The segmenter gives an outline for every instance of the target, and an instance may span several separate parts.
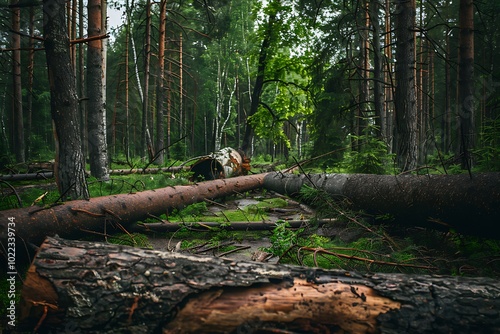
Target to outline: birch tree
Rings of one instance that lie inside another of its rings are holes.
[[[99,179],[109,179],[107,150],[106,129],[106,114],[105,93],[104,88],[106,76],[105,74],[103,49],[105,41],[104,42],[105,25],[103,25],[102,10],[101,0],[88,0],[88,35],[90,39],[88,43],[87,56],[87,83],[88,105],[88,137],[91,175]]]

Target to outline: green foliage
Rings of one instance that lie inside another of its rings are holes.
[[[172,179],[169,174],[158,173],[149,175],[139,174],[135,174],[120,176],[114,176],[108,181],[103,181],[90,177],[88,181],[89,190],[91,197],[95,197],[126,193],[130,193],[176,185],[185,184],[188,180],[181,178],[176,178]],[[34,205],[43,206],[53,205],[60,197],[58,192],[54,185],[46,181],[30,181],[29,184],[40,185],[37,187],[29,187],[21,189],[18,193],[22,202],[23,207]],[[2,200],[0,204],[0,210],[18,207],[17,201],[13,196],[9,196],[5,201]],[[18,182],[12,185],[17,186],[26,184],[26,182]],[[0,183],[0,191],[6,187]]]
[[[207,206],[206,202],[198,202],[200,203],[196,203],[189,205],[183,209],[178,212],[179,217],[187,217],[189,216],[194,217],[198,217],[207,212]]]
[[[487,171],[500,171],[500,117],[495,119],[485,121],[480,133],[479,138],[480,147],[475,150],[474,151],[479,170]]]
[[[137,233],[128,234],[119,234],[108,236],[108,242],[115,244],[131,246],[135,247],[152,249],[152,246],[147,236],[143,234]]]
[[[387,145],[381,140],[374,136],[375,126],[369,125],[363,130],[363,134],[359,136],[351,135],[349,136],[352,140],[360,145],[359,149],[353,149],[350,151],[345,152],[341,167],[345,169],[347,172],[356,173],[379,174],[384,174],[386,171],[386,167],[391,160],[391,155],[389,155]]]
[[[293,246],[297,245],[299,239],[299,235],[305,230],[301,228],[295,231],[290,229],[290,224],[286,222],[277,222],[275,228],[272,233],[270,237],[271,246],[267,248],[264,248],[264,251],[268,252],[276,256],[280,257]]]

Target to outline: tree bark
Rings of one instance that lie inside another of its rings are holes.
[[[69,238],[81,237],[86,231],[101,233],[111,232],[113,227],[106,229],[108,223],[113,226],[118,223],[124,227],[152,216],[159,216],[174,208],[181,208],[187,205],[209,199],[227,196],[261,187],[265,174],[252,175],[200,183],[193,185],[171,187],[129,194],[107,196],[69,202],[47,208],[33,207],[0,211],[0,242],[6,245],[8,217],[16,217],[16,236],[22,240],[38,245],[43,241],[46,236],[57,234],[62,237]],[[18,241],[19,247],[24,243]]]
[[[373,31],[373,97],[374,103],[375,123],[377,127],[377,132],[380,139],[389,142],[385,136],[386,130],[385,125],[386,114],[384,108],[384,88],[383,90],[384,81],[382,69],[383,67],[383,61],[381,49],[382,48],[381,37],[381,32],[379,20],[379,15],[380,5],[379,0],[374,0],[369,3],[370,13],[370,21]]]
[[[396,87],[394,99],[396,115],[395,119],[396,123],[395,135],[396,153],[396,159],[398,167],[403,171],[413,170],[417,167],[418,152],[416,95],[415,90],[415,36],[414,32],[415,26],[415,14],[414,1],[404,0],[398,0],[396,10],[395,30],[397,39],[396,46]]]
[[[149,125],[148,121],[149,105],[149,86],[150,70],[151,48],[151,0],[147,0],[146,7],[146,36],[144,56],[145,56],[144,63],[144,88],[142,104],[142,120],[141,143],[141,154],[145,159],[149,154],[149,162],[153,155],[152,148],[148,144],[148,139]]]
[[[88,42],[87,57],[87,91],[89,99],[87,104],[88,108],[88,137],[90,168],[91,174],[98,179],[109,179],[107,150],[106,129],[106,116],[105,93],[103,88],[105,80],[103,50],[105,41],[102,39],[96,39]],[[102,17],[101,0],[92,0],[88,2],[88,34],[89,38],[103,34],[105,30],[102,25]]]
[[[276,330],[314,333],[325,332],[376,333],[455,333],[500,332],[500,287],[495,279],[436,276],[411,276],[399,274],[368,274],[363,276],[350,272],[250,262],[236,262],[226,259],[170,253],[92,242],[70,241],[58,238],[46,238],[29,270],[21,293],[21,329],[65,332],[69,330],[90,333],[259,333]]]
[[[156,124],[156,163],[163,166],[164,160],[164,150],[170,148],[165,148],[164,118],[165,112],[165,103],[166,98],[164,82],[165,82],[165,54],[166,32],[166,17],[167,7],[166,9],[167,1],[165,0],[161,0],[159,4],[160,19],[159,26],[159,41],[158,52],[159,72],[157,90],[157,94],[156,107],[157,111]]]
[[[13,135],[12,146],[17,162],[25,162],[25,145],[24,134],[23,111],[22,85],[21,76],[21,35],[19,35],[21,23],[21,14],[20,7],[17,6],[18,0],[11,0],[12,30],[12,81],[13,88],[12,103],[13,125]]]
[[[79,137],[80,123],[77,113],[78,109],[78,98],[76,92],[76,81],[69,54],[69,42],[65,14],[65,0],[44,0],[43,4],[44,18],[44,40],[51,96],[51,113],[55,128],[56,155],[55,172],[60,194],[64,195],[64,199],[88,198],[89,195],[85,178],[85,166],[80,135]]]
[[[227,147],[209,155],[196,158],[198,160],[191,167],[190,171],[193,172],[192,180],[210,180],[245,175],[250,171],[250,159],[247,158],[241,150],[235,150],[229,147]]]
[[[474,104],[476,98],[474,95],[474,7],[473,0],[460,0],[460,7],[459,24],[460,28],[459,49],[459,110],[460,132],[460,152],[462,168],[470,170],[472,168],[473,162],[471,151],[474,147],[474,141],[475,126],[474,117]]]
[[[410,226],[414,225],[447,230],[452,229],[465,234],[477,235],[492,238],[500,238],[500,229],[496,228],[500,214],[500,173],[493,173],[477,174],[471,179],[466,175],[429,175],[425,176],[403,175],[334,174],[298,175],[275,173],[270,173],[264,179],[264,188],[276,191],[282,194],[297,195],[305,184],[325,191],[334,198],[349,203],[348,207],[356,210],[360,209],[373,216],[391,214],[395,221],[383,220],[381,222],[390,224],[399,223]]]

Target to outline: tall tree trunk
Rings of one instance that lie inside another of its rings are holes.
[[[416,76],[416,93],[417,103],[416,101],[417,109],[417,130],[418,150],[417,165],[424,165],[425,155],[425,147],[426,125],[425,127],[426,119],[426,106],[424,102],[424,94],[425,90],[424,83],[424,39],[421,33],[418,37],[418,47],[417,44],[417,38],[415,38],[416,46]],[[423,3],[421,0],[419,11],[419,29],[423,29],[425,25],[423,21],[424,13]]]
[[[90,164],[90,170],[92,175],[98,179],[109,179],[107,150],[106,129],[106,115],[105,96],[103,87],[105,78],[104,68],[103,45],[105,43],[103,39],[98,38],[88,42],[87,59],[88,124],[88,137]],[[101,0],[88,0],[88,37],[97,37],[105,33],[103,26]]]
[[[141,143],[141,153],[144,158],[149,155],[151,159],[150,147],[148,147],[148,140],[149,126],[148,122],[149,104],[149,86],[150,70],[151,48],[151,0],[147,0],[146,9],[146,30],[145,49],[144,54],[145,58],[144,65],[144,90],[143,94],[142,107],[142,120]]]
[[[460,27],[459,50],[459,101],[460,141],[460,152],[462,168],[470,170],[473,164],[471,152],[475,144],[475,122],[474,107],[475,103],[474,90],[474,7],[473,0],[460,0],[459,27]]]
[[[385,101],[384,105],[385,109],[385,117],[382,122],[385,128],[384,136],[389,147],[389,152],[393,152],[393,126],[394,110],[393,92],[394,88],[393,79],[393,66],[392,43],[391,10],[391,0],[385,0],[385,50],[385,60],[386,68],[384,77],[385,91]]]
[[[270,46],[273,38],[275,21],[276,21],[277,12],[273,9],[271,13],[269,14],[266,28],[259,55],[258,61],[257,74],[251,97],[251,103],[249,112],[247,116],[244,136],[242,141],[241,150],[248,156],[252,156],[248,152],[251,146],[254,132],[250,119],[258,110],[260,103],[260,97],[262,92],[267,64],[267,59]]]
[[[68,21],[69,19],[68,25],[70,40],[75,40],[77,35],[76,34],[77,21],[76,20],[78,11],[76,10],[77,4],[77,0],[72,0],[67,4],[68,12]],[[72,62],[72,66],[74,70],[76,78],[77,68],[77,56],[76,52],[77,48],[76,43],[73,43],[70,48],[70,53]]]
[[[22,330],[32,331],[35,326],[46,332],[67,332],[69,326],[73,331],[87,333],[328,333],[496,333],[500,325],[498,314],[500,289],[495,279],[441,276],[392,274],[372,274],[362,275],[352,272],[270,264],[258,262],[238,262],[228,259],[157,251],[110,244],[66,240],[59,238],[47,238],[28,271],[21,297]]]
[[[418,155],[417,121],[417,116],[415,86],[415,38],[414,34],[415,24],[415,8],[412,4],[412,1],[404,0],[397,0],[395,30],[397,42],[396,55],[396,89],[395,93],[396,123],[395,135],[396,143],[396,157],[397,165],[402,171],[406,171],[415,169],[417,165]]]
[[[59,191],[64,199],[89,198],[89,195],[85,178],[85,165],[79,133],[80,124],[77,112],[78,108],[78,98],[76,92],[76,82],[73,69],[71,65],[69,42],[65,16],[65,0],[43,0],[44,22],[44,40],[51,96],[51,111],[55,129],[56,153],[56,164],[54,168]]]
[[[185,125],[186,120],[183,103],[184,92],[183,91],[183,73],[184,69],[183,58],[183,40],[182,33],[180,33],[179,38],[179,100],[180,128],[179,139],[182,139],[185,143],[184,132],[186,128],[186,123]]]
[[[156,155],[156,163],[160,165],[164,163],[165,136],[164,131],[165,98],[165,56],[166,30],[166,10],[167,0],[161,0],[159,4],[160,17],[159,28],[159,43],[158,52],[159,72],[157,88],[157,93],[156,110],[157,114],[156,125]]]
[[[78,96],[80,100],[78,107],[79,107],[80,130],[82,145],[82,150],[84,157],[87,156],[88,150],[87,116],[87,108],[86,89],[85,66],[85,43],[79,43],[78,48],[78,77],[77,84]],[[79,31],[78,35],[80,39],[83,39],[85,34],[84,23],[84,0],[79,0]]]
[[[30,37],[29,44],[29,54],[28,77],[27,93],[26,108],[26,124],[25,128],[26,148],[26,159],[29,161],[31,158],[31,140],[32,122],[33,94],[34,69],[35,65],[35,23],[35,8],[30,6],[29,21],[29,33]]]
[[[125,157],[129,162],[130,154],[130,125],[129,114],[130,116],[129,107],[129,81],[129,68],[130,58],[129,51],[130,53],[131,25],[131,7],[129,4],[129,0],[126,0],[126,8],[125,47],[125,111],[124,148]]]
[[[25,148],[24,129],[23,114],[21,70],[21,40],[20,29],[21,11],[18,5],[18,0],[11,0],[12,30],[12,35],[11,39],[12,47],[12,82],[13,88],[12,103],[13,125],[13,143],[12,147],[17,162],[25,162]]]
[[[167,105],[166,109],[167,113],[166,119],[167,118],[167,156],[170,160],[170,154],[171,138],[172,134],[171,129],[171,122],[172,116],[171,118],[172,108],[172,82],[173,78],[172,71],[172,62],[170,59],[168,63],[167,86],[167,94],[166,99]]]
[[[450,45],[450,28],[447,28],[445,32],[446,33],[445,44],[446,42],[445,65],[445,80],[444,113],[442,119],[443,143],[442,151],[446,154],[452,151],[451,128],[451,72]]]
[[[381,46],[382,48],[381,39],[381,34],[379,20],[379,11],[380,7],[379,0],[372,0],[370,3],[370,19],[373,29],[373,50],[374,54],[373,61],[373,76],[374,80],[373,84],[374,98],[374,102],[375,122],[380,139],[385,139],[385,123],[386,115],[384,107],[384,93],[383,86],[384,80],[382,72],[382,61]]]

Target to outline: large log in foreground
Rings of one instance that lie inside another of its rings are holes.
[[[16,236],[39,246],[46,236],[57,235],[68,238],[81,237],[83,231],[91,231],[103,233],[112,229],[106,230],[106,223],[116,222],[126,227],[129,224],[166,213],[173,208],[181,208],[187,205],[207,199],[212,199],[250,190],[261,187],[265,173],[251,176],[246,176],[202,182],[192,185],[170,187],[130,194],[126,194],[98,197],[87,200],[77,200],[46,208],[32,207],[0,211],[0,240],[5,246],[7,238],[9,218],[15,218]]]
[[[264,188],[288,195],[298,195],[302,187],[306,185],[324,190],[334,198],[342,200],[352,208],[357,210],[361,209],[370,214],[377,215],[391,214],[398,223],[443,229],[454,229],[465,234],[483,236],[491,238],[500,238],[500,173],[486,173],[473,175],[472,179],[467,174],[457,175],[428,175],[424,176],[408,175],[393,176],[389,175],[349,174],[329,174],[297,175],[277,173],[269,173],[264,179]]]
[[[250,262],[236,262],[226,259],[163,252],[92,242],[71,241],[58,238],[48,238],[41,246],[35,259],[28,272],[21,294],[21,329],[58,332],[109,333],[262,333],[277,329],[304,333],[376,333],[500,333],[500,285],[494,279],[433,276],[414,276],[398,274],[373,274],[363,276],[348,272]]]

